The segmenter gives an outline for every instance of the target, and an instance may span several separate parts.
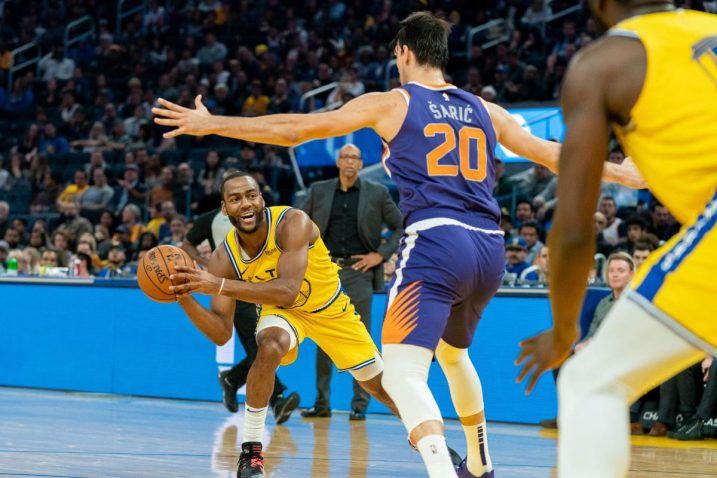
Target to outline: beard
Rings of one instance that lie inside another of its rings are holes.
[[[238,230],[243,233],[247,234],[251,234],[257,231],[264,221],[265,217],[264,208],[263,208],[255,212],[256,219],[253,227],[249,228],[242,226],[240,222],[234,217],[230,215],[228,217],[230,223]]]

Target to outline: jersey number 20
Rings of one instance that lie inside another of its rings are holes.
[[[487,176],[487,156],[486,147],[487,143],[485,132],[481,129],[473,127],[462,127],[458,133],[458,148],[459,164],[447,161],[446,157],[456,149],[456,132],[448,123],[429,123],[424,129],[424,135],[428,137],[443,136],[443,142],[426,155],[428,175],[433,176],[456,176],[460,173],[468,181],[482,182]],[[477,158],[472,160],[476,155],[472,152],[477,152]]]

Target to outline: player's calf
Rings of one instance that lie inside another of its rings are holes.
[[[383,372],[382,372],[367,380],[363,380],[356,379],[365,391],[389,408],[393,414],[400,418],[400,415],[394,403],[382,385]]]
[[[453,403],[462,425],[466,439],[468,455],[465,461],[459,469],[459,476],[486,478],[492,476],[492,464],[488,449],[488,441],[482,389],[478,375],[469,357],[466,349],[457,348],[450,345],[443,340],[440,340],[435,353],[437,359],[447,379],[449,386]]]
[[[279,327],[268,327],[260,331],[257,335],[257,355],[247,377],[247,386],[244,429],[243,441],[237,476],[241,478],[257,478],[264,477],[263,467],[264,463],[262,447],[262,440],[268,407],[269,400],[274,388],[275,374],[283,358],[290,349],[292,342],[291,337],[287,331]]]

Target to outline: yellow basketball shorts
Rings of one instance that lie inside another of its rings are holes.
[[[340,371],[358,370],[374,363],[378,354],[378,350],[365,326],[362,322],[348,296],[342,292],[332,304],[327,308],[315,313],[294,309],[285,309],[274,306],[262,306],[258,324],[267,316],[278,316],[287,321],[295,331],[299,343],[282,358],[281,365],[288,365],[294,362],[298,356],[298,345],[306,338],[313,340],[331,359]]]
[[[715,195],[703,212],[692,225],[683,227],[681,231],[650,256],[641,267],[634,278],[630,297],[692,344],[713,354],[717,353],[717,318],[714,313],[717,308],[717,284],[714,274],[717,269],[717,195]]]

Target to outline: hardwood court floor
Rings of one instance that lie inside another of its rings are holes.
[[[234,477],[243,414],[229,415],[219,403],[166,400],[8,388],[0,388],[0,477],[154,477]],[[330,419],[304,420],[297,413],[283,426],[275,427],[270,417],[266,438],[267,473],[271,477],[307,477],[396,478],[425,476],[419,455],[407,447],[404,429],[397,420],[387,416],[370,416],[366,423],[350,423],[346,414],[336,414]],[[555,438],[533,427],[499,424],[489,424],[490,442],[497,478],[545,478],[553,476]],[[717,441],[710,440],[689,445],[666,439],[641,438],[635,442],[631,478],[682,477],[696,478],[717,477]],[[463,434],[457,422],[447,421],[448,439],[460,452],[464,449]]]

